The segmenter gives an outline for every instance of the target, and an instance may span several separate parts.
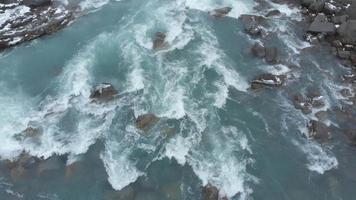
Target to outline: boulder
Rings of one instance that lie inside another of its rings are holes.
[[[333,16],[332,18],[332,22],[336,24],[341,24],[346,22],[348,18],[348,16],[346,15],[343,15],[339,16]]]
[[[265,16],[266,17],[271,17],[278,16],[282,13],[278,10],[272,10],[268,12]]]
[[[341,41],[345,44],[349,44],[356,45],[356,20],[349,20],[346,22],[342,23],[338,29],[338,32],[341,38]]]
[[[321,142],[326,142],[331,138],[331,134],[328,126],[323,123],[319,121],[313,120],[311,120],[308,125],[309,137],[313,139],[315,139]]]
[[[243,24],[245,31],[249,34],[253,36],[259,36],[261,33],[263,29],[262,30],[262,25],[265,24],[265,18],[261,16],[251,15],[241,15],[239,18],[239,19]]]
[[[262,58],[264,58],[266,54],[266,48],[261,44],[256,42],[251,49],[252,54],[257,57]]]
[[[338,58],[343,59],[349,59],[351,55],[351,52],[350,51],[342,50],[338,50],[337,53]]]
[[[329,22],[327,22],[325,15],[321,14],[318,14],[318,15],[310,25],[308,29],[308,32],[316,34],[321,33],[330,35],[334,35],[336,31],[336,29],[333,23]]]
[[[159,120],[159,118],[155,115],[151,113],[149,113],[147,114],[141,115],[137,117],[135,123],[136,121],[136,127],[141,130],[146,131],[156,124]]]
[[[317,0],[313,2],[312,2],[309,7],[309,10],[313,12],[318,13],[322,11],[324,7],[325,1],[323,0]]]
[[[218,18],[223,17],[224,17],[233,9],[230,7],[222,7],[224,8],[215,9],[209,13],[211,14],[211,15],[215,17],[220,17]]]
[[[95,100],[102,101],[107,101],[113,99],[118,93],[116,89],[111,84],[107,83],[102,83],[95,88],[90,96],[90,98]]]
[[[284,78],[283,76],[275,75],[268,73],[264,73],[266,74],[262,74],[254,78],[251,83],[251,89],[258,89],[266,87],[278,87],[282,86],[284,82]]]
[[[318,120],[323,121],[327,120],[328,116],[328,112],[326,111],[320,111],[316,113],[315,116]]]
[[[217,187],[216,189],[216,187],[209,184],[205,186],[204,186],[202,190],[202,200],[219,200],[219,199],[223,200],[227,200],[227,197],[225,197],[219,198],[219,191]]]
[[[324,13],[331,15],[333,14],[337,14],[341,12],[342,8],[338,6],[333,3],[329,2],[327,2],[324,4],[324,8],[323,9]]]
[[[157,32],[155,35],[155,37],[153,43],[153,49],[161,49],[165,47],[166,46],[165,37],[166,39],[166,34],[161,32]]]

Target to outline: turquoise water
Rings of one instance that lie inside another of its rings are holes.
[[[293,19],[298,19],[298,15],[287,9],[281,17],[270,20],[271,30],[278,34],[269,41],[270,45],[278,46],[281,56],[298,67],[292,68],[285,65],[273,66],[251,56],[247,51],[255,40],[244,33],[242,24],[237,19],[240,14],[256,13],[251,2],[237,1],[200,1],[129,0],[125,1],[111,1],[95,10],[91,7],[86,8],[89,13],[79,18],[69,27],[53,35],[44,37],[2,53],[0,61],[0,86],[2,93],[0,100],[0,142],[0,155],[3,160],[16,158],[23,150],[34,156],[48,160],[42,165],[43,170],[35,164],[29,167],[25,177],[15,180],[4,160],[0,172],[0,199],[79,199],[190,200],[201,199],[202,186],[209,184],[219,188],[221,196],[226,196],[231,199],[353,199],[356,180],[354,150],[335,129],[332,142],[322,145],[305,137],[307,117],[293,107],[291,96],[299,91],[304,91],[311,87],[319,88],[327,102],[325,109],[344,104],[335,93],[342,85],[332,79],[345,71],[328,52],[313,53],[299,50],[307,45],[300,41],[301,33]],[[288,75],[286,87],[256,91],[249,90],[249,80],[264,72],[270,72]],[[106,103],[93,103],[89,98],[91,90],[102,82],[111,82],[119,92],[119,98]],[[155,113],[161,120],[145,134],[136,129],[133,118],[146,113]],[[37,140],[17,140],[14,136],[30,126],[40,127],[44,132]],[[152,39],[157,31],[166,32],[168,47],[158,51],[152,50]],[[227,18],[217,19],[210,16],[206,11],[221,6],[233,6],[233,10]],[[331,117],[330,123],[335,124],[343,123]]]

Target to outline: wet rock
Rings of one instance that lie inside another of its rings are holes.
[[[276,47],[267,47],[265,51],[266,51],[265,55],[266,54],[265,60],[269,63],[273,64],[277,62],[278,60],[278,51]]]
[[[256,42],[252,48],[251,49],[252,54],[257,57],[262,58],[264,58],[266,54],[266,48],[261,44]]]
[[[301,104],[301,110],[303,114],[307,115],[312,113],[312,108],[313,106],[308,102],[304,102],[302,103]]]
[[[28,140],[26,139],[34,140],[38,139],[42,136],[43,132],[43,130],[42,129],[37,127],[33,127],[29,126],[29,127],[25,129],[25,130],[20,133],[15,135],[15,139],[20,140]]]
[[[10,174],[12,179],[16,181],[17,181],[25,177],[26,177],[27,174],[29,169],[33,167],[39,160],[40,159],[35,158],[24,152],[22,154],[21,153],[17,159],[17,160],[12,161],[8,161],[7,160],[6,165],[10,170]]]
[[[345,88],[341,90],[340,93],[343,97],[347,98],[352,96],[351,91],[349,89]]]
[[[328,112],[326,111],[320,111],[316,113],[315,116],[318,120],[323,121],[327,120],[328,116]]]
[[[338,32],[341,37],[341,41],[346,44],[349,44],[356,45],[356,20],[349,20],[346,22],[342,23],[338,29]]]
[[[325,15],[321,14],[318,14],[318,15],[310,25],[308,29],[308,32],[317,34],[320,33],[331,35],[334,35],[336,31],[336,29],[333,23],[329,22],[327,22]]]
[[[224,17],[233,9],[230,7],[225,7],[217,9],[216,9],[210,12],[211,15],[215,17]]]
[[[278,16],[282,13],[278,10],[273,10],[269,11],[265,16],[267,17],[271,17]]]
[[[340,40],[334,40],[332,43],[334,47],[339,48],[341,48],[343,45]]]
[[[118,93],[116,89],[111,84],[107,83],[102,83],[95,88],[90,96],[91,99],[102,101],[107,101],[113,99]]]
[[[343,81],[347,83],[356,83],[356,75],[354,74],[346,74],[342,76]]]
[[[337,56],[341,59],[349,59],[351,55],[351,52],[349,51],[342,50],[338,50],[337,52]]]
[[[155,35],[155,37],[153,43],[153,49],[161,49],[165,47],[166,46],[165,37],[166,39],[166,34],[161,32],[157,32]]]
[[[49,6],[51,5],[52,1],[50,0],[23,0],[23,4],[30,7],[35,8],[33,7]]]
[[[315,139],[321,142],[326,142],[331,138],[331,134],[328,126],[321,122],[315,120],[311,120],[308,125],[309,136],[310,138]]]
[[[324,5],[323,11],[325,11],[323,12],[330,15],[335,14],[336,14],[341,12],[342,8],[337,6],[333,3],[329,2],[326,2]]]
[[[245,31],[250,35],[254,36],[258,36],[261,35],[262,29],[263,31],[262,26],[264,23],[264,18],[260,16],[250,15],[241,15],[239,18],[239,20],[243,23]]]
[[[145,131],[149,129],[156,124],[159,120],[159,118],[155,115],[151,113],[146,114],[142,115],[141,115],[136,118],[136,125],[138,129]]]
[[[253,89],[253,90],[262,88],[267,87],[278,87],[282,86],[284,82],[284,78],[283,76],[275,75],[269,73],[265,73],[258,76],[251,82],[251,89]]]
[[[339,16],[333,16],[332,18],[332,22],[336,24],[341,24],[346,22],[348,18],[348,16],[346,15],[343,15]]]
[[[26,0],[24,1],[20,1],[12,7],[1,8],[0,11],[8,13],[8,14],[4,16],[0,23],[0,51],[18,44],[28,41],[32,40],[41,36],[51,34],[67,26],[70,22],[74,20],[74,16],[73,11],[68,9],[64,6],[51,4],[51,1],[45,0]]]
[[[209,184],[207,186],[203,187],[202,192],[202,200],[227,200],[227,197],[225,197],[219,198],[219,191],[216,187]]]
[[[315,12],[315,13],[319,13],[324,7],[325,1],[321,0],[317,0],[317,1],[312,2],[309,7],[309,10]]]

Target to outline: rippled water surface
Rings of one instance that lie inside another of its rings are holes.
[[[304,91],[309,87],[317,87],[327,99],[326,109],[339,104],[339,97],[334,90],[341,87],[337,83],[329,80],[330,76],[338,76],[343,70],[328,52],[311,53],[300,49],[308,46],[301,39],[297,23],[300,18],[297,9],[271,4],[282,11],[282,15],[269,21],[271,31],[278,33],[278,37],[272,38],[271,43],[279,48],[281,55],[298,67],[292,68],[282,65],[268,65],[261,60],[252,57],[248,50],[255,40],[244,33],[242,23],[236,19],[242,14],[263,14],[253,8],[256,3],[244,0],[155,0],[91,1],[81,1],[81,6],[88,14],[81,17],[63,31],[19,46],[2,54],[0,61],[0,158],[13,160],[23,151],[48,161],[38,167],[29,167],[25,177],[15,179],[3,160],[0,173],[0,199],[64,199],[191,200],[201,199],[201,187],[209,184],[218,188],[221,195],[233,199],[291,199],[352,200],[356,194],[355,150],[336,139],[322,145],[305,137],[307,118],[293,106],[290,97],[297,91]],[[252,78],[264,72],[284,74],[289,77],[285,87],[251,92],[249,84]],[[93,103],[89,97],[93,87],[104,82],[112,83],[119,92],[119,97],[106,103]],[[154,113],[161,118],[156,125],[144,134],[135,127],[135,117],[147,113]],[[42,128],[43,133],[39,138],[19,140],[15,137],[29,125]],[[157,31],[166,33],[167,47],[158,51],[152,50],[152,39]],[[234,7],[228,17],[219,19],[210,16],[207,11],[224,6]]]

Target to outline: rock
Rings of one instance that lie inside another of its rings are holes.
[[[351,91],[349,89],[345,88],[341,90],[340,93],[343,97],[347,98],[352,96]]]
[[[153,43],[153,49],[161,49],[165,47],[166,46],[165,37],[166,39],[166,34],[161,32],[157,32],[155,35],[155,37]]]
[[[91,99],[102,101],[107,101],[113,99],[118,93],[116,89],[111,84],[107,83],[103,83],[96,87],[90,96]]]
[[[321,14],[318,14],[318,15],[310,25],[308,29],[308,32],[314,33],[316,34],[321,33],[330,35],[334,35],[336,31],[336,29],[333,23],[327,22],[325,15]]]
[[[314,34],[308,33],[306,33],[304,37],[305,37],[305,40],[312,44],[318,44],[319,42],[319,41],[318,37],[313,35]]]
[[[51,0],[23,0],[23,4],[30,7],[37,7],[46,6],[50,6],[52,2]]]
[[[223,200],[227,200],[227,197],[225,197],[219,198],[219,191],[216,187],[209,184],[207,186],[203,187],[202,192],[202,200],[219,200],[219,199]]]
[[[16,181],[17,181],[25,177],[27,174],[28,169],[29,169],[35,165],[39,160],[36,158],[31,156],[27,153],[23,152],[24,153],[20,154],[16,161],[7,161],[6,165],[7,165],[8,168],[10,168],[10,174],[12,179]]]
[[[277,62],[278,60],[277,55],[278,57],[278,51],[276,47],[267,47],[265,51],[266,51],[265,55],[266,54],[265,60],[269,63],[273,64]]]
[[[341,41],[346,44],[349,44],[356,45],[356,20],[349,20],[346,22],[342,23],[338,29],[338,32],[341,38]]]
[[[342,7],[339,7],[330,2],[326,2],[324,5],[323,12],[324,10],[324,13],[331,15],[333,14],[340,13],[342,9],[340,8]]]
[[[265,16],[267,17],[271,17],[278,16],[282,13],[278,10],[273,10],[269,11]]]
[[[230,7],[225,7],[217,9],[216,9],[210,12],[211,15],[215,17],[224,17],[233,9]]]
[[[342,76],[343,81],[347,83],[356,83],[356,75],[354,74],[346,74]]]
[[[63,6],[60,6],[56,4],[52,4],[50,0],[25,0],[24,2],[20,1],[21,4],[17,3],[12,7],[0,8],[0,13],[5,12],[8,14],[3,16],[1,20],[0,27],[0,51],[24,42],[32,40],[41,36],[51,34],[67,26],[74,18],[73,11],[69,10]]]
[[[341,48],[343,45],[340,40],[334,40],[332,43],[334,47],[339,48]]]
[[[303,114],[307,115],[312,113],[312,105],[308,102],[303,102],[305,103],[301,103],[301,110]]]
[[[324,8],[324,4],[325,4],[324,0],[318,0],[314,1],[314,2],[310,4],[309,9],[311,11],[316,12],[314,13],[319,13]]]
[[[249,34],[253,36],[259,36],[261,33],[262,29],[261,25],[264,24],[264,18],[260,16],[250,15],[241,15],[239,18],[239,20],[243,23],[245,31]]]
[[[269,73],[265,73],[258,76],[251,82],[251,89],[256,90],[254,89],[259,89],[267,86],[268,87],[278,87],[282,86],[284,82],[284,78],[283,76],[275,75]]]
[[[324,143],[325,142],[326,142],[331,138],[331,134],[329,130],[329,127],[323,123],[315,120],[311,120],[308,125],[309,137],[317,140]]]
[[[151,113],[146,114],[142,115],[141,115],[136,118],[136,124],[137,128],[141,130],[146,131],[156,124],[159,120],[159,118],[155,115]]]
[[[251,49],[252,54],[257,57],[261,58],[265,57],[266,53],[266,51],[265,47],[261,44],[256,42],[252,48]]]
[[[332,19],[333,23],[337,24],[341,24],[346,22],[348,18],[348,16],[346,15],[343,15],[339,16],[333,16]]]
[[[327,120],[328,116],[328,112],[324,111],[320,111],[316,113],[315,116],[318,120],[323,121]]]
[[[349,51],[342,50],[338,50],[337,52],[337,56],[341,59],[349,59],[351,55],[351,52]]]
[[[20,133],[15,135],[14,137],[18,140],[24,140],[29,139],[34,140],[38,139],[42,136],[43,132],[43,130],[42,129],[37,127],[33,127],[29,126],[29,127],[25,129],[25,130]]]

